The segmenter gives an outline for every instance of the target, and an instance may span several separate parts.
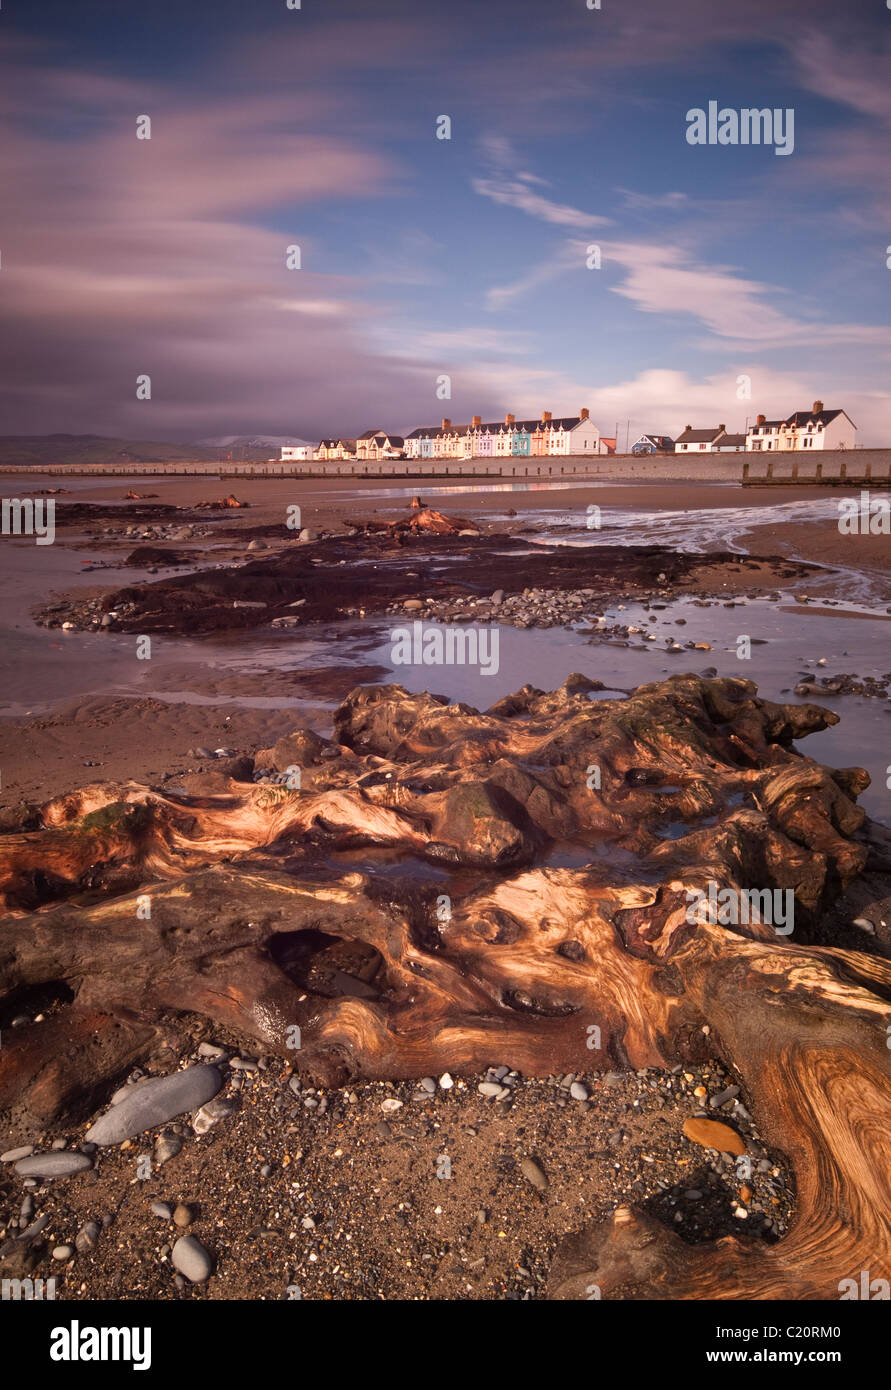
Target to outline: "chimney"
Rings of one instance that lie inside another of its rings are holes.
[[[552,412],[548,411],[543,411],[541,417],[541,423],[549,423],[552,419]]]
[[[507,426],[511,425],[515,423],[515,416],[512,414],[506,414],[504,423]]]
[[[722,423],[718,425],[718,431],[721,432],[726,432],[726,425]]]
[[[761,426],[766,423],[766,417],[762,414],[758,414],[756,421],[756,425]]]
[[[448,418],[442,418],[442,429],[446,430],[450,429],[451,425],[451,420]]]
[[[817,414],[821,413],[824,409],[824,405],[822,401],[816,400],[813,404],[813,414]]]
[[[585,420],[589,418],[589,408],[581,408],[579,416],[580,420]]]
[[[472,428],[476,429],[480,428],[481,424],[481,416],[477,415],[472,417]]]
[[[691,431],[692,429],[692,425],[688,424],[686,425],[685,426],[685,432]]]

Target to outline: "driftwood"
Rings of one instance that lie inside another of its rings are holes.
[[[887,1279],[891,1262],[891,1183],[886,1140],[891,1118],[891,964],[877,956],[815,944],[824,911],[867,866],[871,847],[856,797],[868,779],[860,769],[831,771],[795,752],[790,743],[838,718],[814,705],[782,706],[759,699],[751,682],[682,676],[637,689],[628,700],[591,700],[594,683],[575,676],[553,694],[526,688],[483,713],[390,686],[357,689],[336,713],[336,742],[298,734],[280,750],[292,772],[292,788],[190,778],[180,790],[105,784],[56,798],[39,812],[43,828],[0,836],[0,866],[7,915],[0,924],[3,1017],[41,989],[57,999],[44,1022],[4,1032],[0,1060],[0,1101],[15,1129],[87,1112],[134,1061],[176,1046],[186,1022],[200,1015],[284,1056],[320,1085],[468,1070],[503,1061],[529,1074],[664,1065],[717,1055],[739,1071],[762,1134],[795,1164],[799,1210],[791,1234],[774,1246],[737,1237],[692,1247],[642,1212],[628,1211],[563,1243],[552,1271],[551,1296],[650,1298],[838,1298],[839,1281],[865,1270]],[[767,919],[725,925],[690,912],[689,899],[709,887],[794,893],[794,931],[784,935]]]

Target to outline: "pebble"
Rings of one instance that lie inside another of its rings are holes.
[[[193,1235],[185,1235],[176,1240],[171,1253],[171,1259],[174,1267],[192,1283],[201,1283],[208,1279],[213,1270],[213,1260],[206,1248]]]
[[[192,1124],[196,1134],[204,1134],[217,1122],[236,1112],[236,1107],[224,1099],[217,1097],[200,1108],[192,1118]]]
[[[695,1142],[724,1153],[738,1155],[746,1153],[746,1146],[739,1134],[728,1125],[716,1120],[696,1117],[690,1117],[684,1121],[683,1131],[685,1136]]]
[[[223,1060],[227,1057],[226,1049],[206,1042],[202,1042],[197,1049],[198,1055],[208,1060],[217,1061]]]
[[[0,1156],[0,1162],[7,1163],[11,1163],[30,1156],[34,1151],[34,1145],[24,1145],[17,1148],[8,1150]]]
[[[527,1156],[521,1159],[519,1164],[520,1170],[530,1184],[540,1191],[546,1190],[548,1184],[548,1180],[542,1169],[532,1158]]]
[[[65,1261],[71,1258],[74,1253],[74,1247],[69,1244],[63,1244],[55,1247],[52,1252],[52,1258],[58,1261]]]
[[[169,1159],[176,1156],[183,1149],[183,1140],[175,1134],[162,1134],[158,1139],[154,1147],[153,1161],[160,1166]]]
[[[381,1101],[381,1110],[386,1113],[394,1113],[403,1107],[403,1102],[397,1098],[389,1097]]]
[[[213,1065],[196,1065],[168,1076],[151,1079],[132,1089],[130,1094],[97,1120],[85,1137],[103,1147],[120,1143],[147,1130],[163,1124],[180,1114],[198,1109],[217,1094],[223,1083],[221,1073]]]
[[[75,1239],[75,1246],[78,1252],[82,1254],[89,1253],[97,1244],[101,1229],[98,1222],[89,1219],[79,1230]]]
[[[711,1096],[709,1100],[709,1104],[711,1108],[718,1108],[737,1096],[739,1093],[739,1087],[735,1085],[731,1085],[716,1094]]]
[[[183,1203],[179,1203],[176,1207],[173,1213],[173,1220],[176,1225],[183,1227],[190,1225],[195,1218],[195,1209],[187,1204]]]
[[[450,1090],[454,1085],[454,1081],[451,1075],[446,1071],[439,1079],[439,1085],[442,1090]]]
[[[15,1172],[23,1177],[44,1177],[55,1178],[69,1176],[92,1168],[92,1162],[89,1156],[70,1151],[56,1151],[27,1157],[17,1161],[15,1165]]]
[[[489,1081],[485,1081],[478,1084],[478,1090],[483,1096],[490,1097],[494,1097],[499,1095],[503,1089],[499,1083]]]
[[[153,1214],[163,1220],[170,1221],[173,1215],[171,1207],[168,1203],[160,1201],[152,1201],[150,1209]]]
[[[586,1087],[578,1081],[573,1081],[570,1087],[570,1095],[572,1099],[579,1101],[588,1101],[588,1092]]]
[[[421,1089],[430,1094],[434,1094],[436,1089],[436,1081],[431,1077],[423,1077],[419,1083]]]

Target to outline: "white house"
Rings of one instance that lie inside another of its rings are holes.
[[[723,423],[715,427],[700,429],[694,429],[688,424],[685,429],[676,439],[674,449],[675,453],[701,453],[718,451],[719,443],[726,435],[726,427]]]
[[[759,415],[754,425],[749,428],[746,440],[746,451],[783,451],[851,449],[856,447],[856,427],[843,409],[825,410],[821,401],[815,401],[811,411],[797,411],[784,420],[767,421],[763,415]]]
[[[281,461],[305,461],[311,459],[314,451],[313,446],[307,445],[301,446],[283,446],[281,450]]]

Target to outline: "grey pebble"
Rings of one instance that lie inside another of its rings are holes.
[[[213,1270],[213,1261],[211,1255],[198,1239],[191,1235],[184,1235],[175,1242],[171,1254],[173,1266],[192,1283],[201,1283],[208,1279]]]
[[[719,1092],[709,1098],[709,1106],[712,1108],[718,1108],[737,1096],[740,1088],[734,1084]]]
[[[150,1079],[131,1089],[131,1093],[95,1122],[86,1135],[87,1140],[105,1146],[116,1144],[166,1122],[178,1115],[196,1110],[216,1095],[223,1083],[221,1073],[213,1065],[197,1065],[164,1077]]]
[[[73,1151],[56,1151],[27,1157],[16,1162],[15,1167],[16,1173],[23,1177],[48,1177],[53,1178],[69,1176],[89,1169],[93,1166],[90,1157]]]
[[[30,1145],[25,1145],[8,1150],[0,1156],[0,1162],[8,1163],[15,1162],[20,1159],[28,1157],[34,1152],[34,1144]]]
[[[74,1247],[69,1244],[63,1244],[55,1247],[52,1252],[52,1258],[58,1261],[65,1261],[71,1258],[74,1253]]]
[[[588,1101],[588,1092],[586,1087],[578,1081],[574,1081],[570,1086],[570,1095],[572,1099],[579,1101]]]
[[[152,1201],[150,1208],[151,1212],[160,1219],[168,1221],[172,1219],[172,1209],[168,1203],[160,1201]]]
[[[483,1096],[492,1097],[499,1095],[503,1088],[497,1082],[485,1081],[478,1084],[478,1090]]]

